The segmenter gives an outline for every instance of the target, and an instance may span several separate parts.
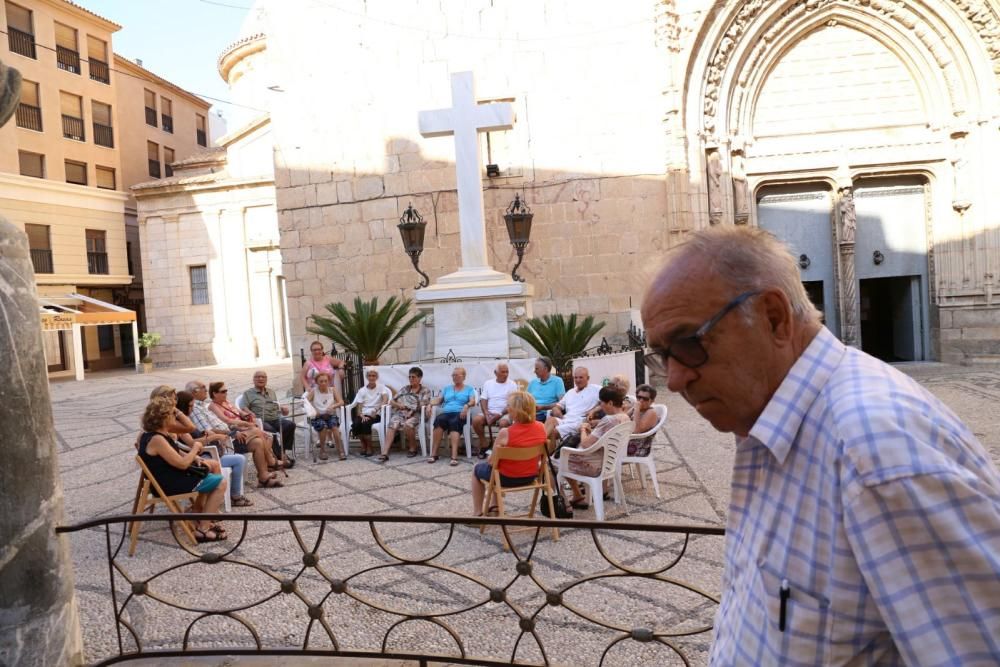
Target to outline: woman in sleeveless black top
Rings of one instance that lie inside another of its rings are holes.
[[[167,434],[173,425],[174,406],[170,398],[155,398],[147,405],[142,418],[142,426],[144,430],[139,439],[139,456],[151,474],[167,495],[192,492],[201,480],[186,470],[197,461],[203,445],[196,440],[188,453],[181,452],[173,438]],[[194,502],[194,512],[216,513],[220,511],[227,485],[224,480],[209,493],[199,493]],[[227,538],[225,532],[220,525],[205,521],[198,521],[195,533],[199,542],[215,541]]]

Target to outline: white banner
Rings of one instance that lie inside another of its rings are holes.
[[[591,383],[603,386],[615,375],[622,374],[629,380],[629,393],[634,394],[636,386],[635,369],[635,351],[627,351],[621,353],[573,359],[574,368],[581,366],[588,369]]]
[[[379,381],[397,391],[408,384],[409,369],[417,365],[423,372],[423,384],[436,392],[452,384],[451,374],[454,368],[461,367],[466,368],[466,383],[479,390],[487,380],[495,378],[494,374],[495,366],[502,360],[478,360],[478,361],[447,363],[419,363],[388,365],[366,366],[364,370],[375,369],[379,374]],[[509,378],[514,381],[521,380],[528,382],[535,378],[534,371],[535,358],[528,359],[513,359],[507,361],[510,372]]]

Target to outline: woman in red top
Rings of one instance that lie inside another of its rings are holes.
[[[500,430],[494,444],[494,450],[503,447],[530,447],[545,443],[546,437],[544,425],[536,420],[536,402],[530,393],[519,391],[509,394],[507,405],[508,414],[512,422],[512,426]],[[525,486],[534,482],[537,478],[539,461],[536,459],[523,461],[501,461],[499,470],[501,485],[505,487]],[[488,481],[491,477],[494,458],[492,455],[489,461],[477,464],[473,470],[472,487],[473,510],[474,516],[481,516],[485,487],[480,481]]]

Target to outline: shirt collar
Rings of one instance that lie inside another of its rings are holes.
[[[796,437],[808,411],[847,351],[845,346],[824,325],[793,365],[755,423],[749,434],[749,438],[757,441],[769,449],[779,464],[783,464],[795,442]]]

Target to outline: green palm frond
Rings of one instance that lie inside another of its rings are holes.
[[[604,323],[595,323],[593,316],[589,315],[579,321],[575,313],[567,318],[560,314],[529,319],[525,325],[512,329],[512,333],[524,340],[542,355],[550,358],[558,371],[568,369],[571,358],[578,355],[586,349],[591,339],[604,327]]]
[[[314,314],[307,318],[313,323],[305,328],[308,332],[325,337],[343,348],[357,353],[367,362],[376,361],[407,332],[424,318],[424,313],[417,313],[406,319],[412,304],[410,299],[402,300],[392,297],[380,308],[377,297],[367,302],[356,296],[353,311],[340,303],[327,304],[325,308],[330,317]]]

